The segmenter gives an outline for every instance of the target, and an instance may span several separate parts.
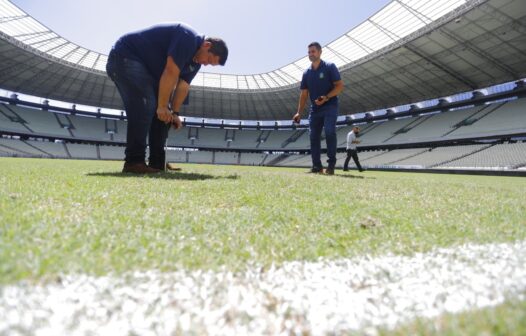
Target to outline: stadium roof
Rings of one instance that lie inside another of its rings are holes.
[[[522,0],[395,0],[358,26],[324,47],[322,58],[339,65],[346,87],[341,100],[341,114],[349,114],[404,104],[475,89],[526,77],[526,8]],[[6,0],[0,0],[0,87],[12,91],[53,99],[100,107],[122,109],[122,102],[113,84],[103,70],[108,56],[88,50],[62,38]],[[224,119],[241,119],[266,120],[289,119],[297,105],[299,80],[303,71],[309,66],[309,58],[305,57],[269,73],[245,75],[228,75],[200,72],[192,84],[190,103],[182,112],[186,116]]]

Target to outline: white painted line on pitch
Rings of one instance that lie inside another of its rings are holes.
[[[0,334],[18,332],[40,335],[75,334],[121,335],[136,334],[170,334],[179,332],[195,334],[274,334],[306,331],[317,334],[357,330],[369,332],[379,326],[392,327],[417,317],[433,317],[446,312],[457,312],[500,304],[508,298],[524,300],[526,289],[526,241],[512,244],[466,245],[449,249],[441,249],[408,257],[390,255],[376,258],[364,257],[336,261],[292,262],[263,272],[257,267],[252,267],[244,273],[191,271],[132,273],[122,277],[93,277],[81,275],[64,276],[60,283],[34,286],[24,282],[16,285],[0,287]]]

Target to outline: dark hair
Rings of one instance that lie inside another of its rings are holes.
[[[219,61],[220,65],[224,66],[227,60],[228,56],[228,48],[226,44],[222,39],[214,37],[206,37],[205,41],[210,42],[212,44],[209,50],[213,55],[219,56]]]
[[[321,50],[322,48],[320,44],[321,43],[315,42],[313,42],[309,44],[308,47],[308,48],[313,47],[314,47],[318,50]]]

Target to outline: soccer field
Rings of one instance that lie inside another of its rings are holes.
[[[277,272],[297,263],[315,264],[370,259],[372,264],[387,257],[413,261],[439,254],[439,249],[449,249],[443,255],[454,256],[471,247],[489,264],[492,256],[483,254],[496,246],[513,246],[518,265],[526,258],[524,246],[526,235],[526,178],[420,174],[368,171],[364,173],[337,171],[335,176],[306,174],[305,169],[181,164],[183,170],[150,176],[137,176],[120,173],[122,162],[0,158],[0,313],[13,314],[11,302],[19,297],[12,292],[22,287],[29,293],[32,286],[49,286],[76,276],[119,279],[150,272],[161,276],[181,272],[194,274],[232,274],[235,282],[236,276],[248,272]],[[415,331],[426,334],[459,328],[467,333],[502,331],[519,334],[525,332],[524,294],[526,290],[523,282],[503,291],[504,300],[486,306],[502,306],[478,311],[467,306],[460,315],[444,315],[448,310],[421,316],[417,322],[406,319],[392,327],[390,323],[370,323],[382,333],[410,333]],[[360,331],[365,322],[340,328],[327,321],[327,328],[318,330],[294,314],[284,308],[282,321],[294,321],[283,325],[285,331],[294,332],[303,330],[314,333]],[[200,330],[211,334],[215,330],[198,324],[194,314],[187,318],[171,317],[177,322],[170,331]],[[431,327],[420,319],[429,317],[439,319]],[[12,324],[0,322],[0,331],[9,329]],[[492,316],[493,322],[469,315]],[[513,272],[517,266],[505,265],[503,269]],[[258,330],[247,326],[246,333]]]

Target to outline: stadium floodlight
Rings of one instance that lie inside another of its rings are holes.
[[[485,96],[485,95],[482,91],[476,90],[478,91],[473,91],[472,96],[472,100],[480,98]]]
[[[438,100],[437,107],[441,107],[449,104],[450,103],[447,99],[443,98],[442,98]]]

